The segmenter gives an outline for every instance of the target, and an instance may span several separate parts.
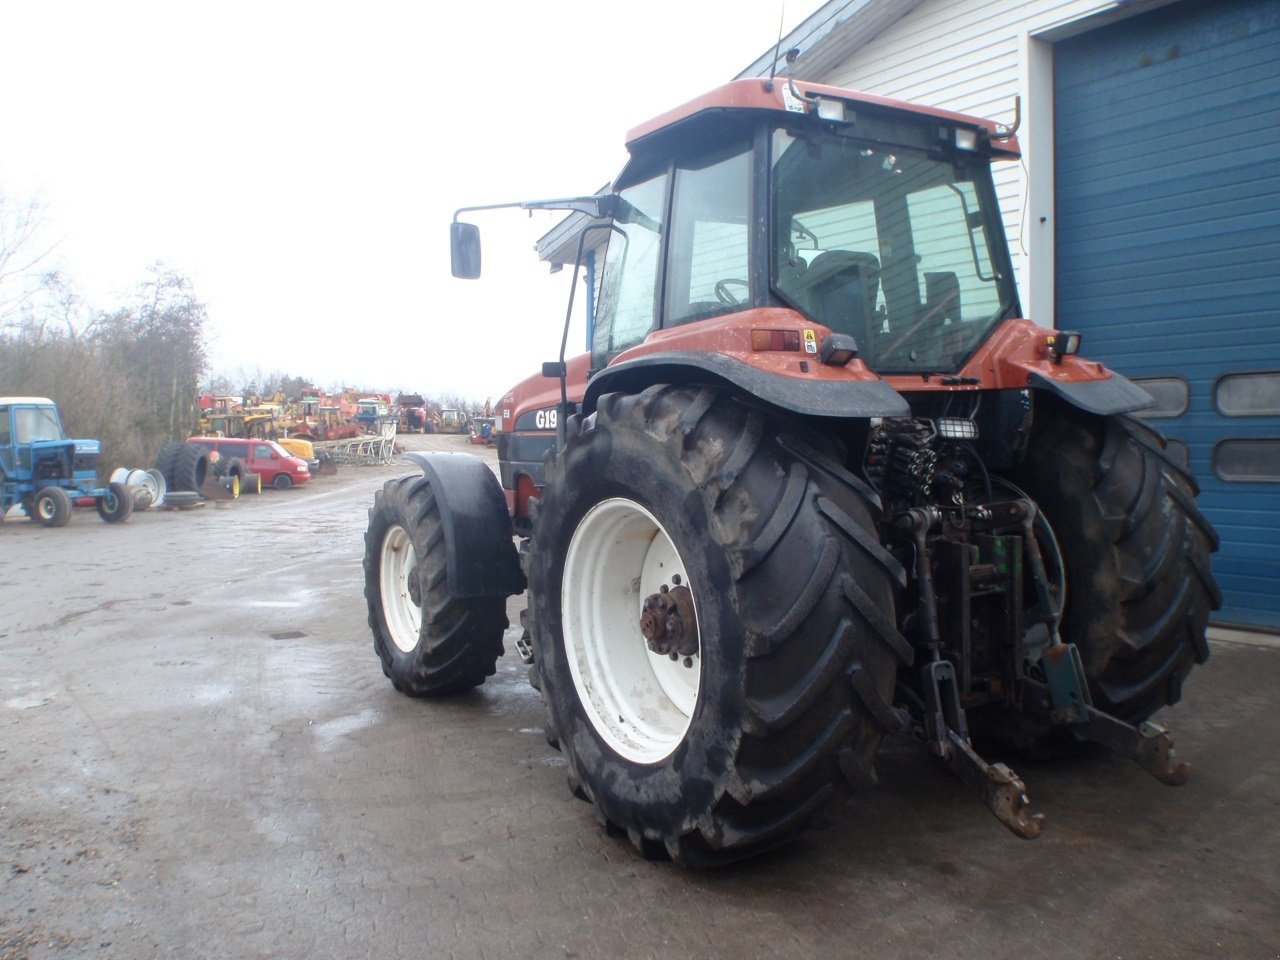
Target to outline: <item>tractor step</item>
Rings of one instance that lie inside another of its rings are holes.
[[[534,654],[530,636],[526,629],[520,637],[516,639],[515,643],[516,649],[524,665],[532,665],[534,662]]]

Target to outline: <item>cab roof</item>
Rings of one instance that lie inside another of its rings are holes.
[[[703,112],[735,109],[797,112],[797,105],[806,110],[810,109],[790,94],[789,83],[802,97],[837,99],[850,104],[934,119],[950,125],[983,129],[992,137],[992,154],[1007,158],[1018,158],[1020,150],[1016,137],[1007,134],[1007,139],[995,140],[996,136],[1006,136],[1004,128],[988,119],[920,105],[848,89],[800,80],[790,81],[783,76],[771,79],[755,78],[738,79],[710,91],[631,129],[626,138],[628,149],[644,138]]]
[[[29,405],[56,406],[51,399],[42,397],[26,396],[10,396],[8,397],[0,396],[0,405],[12,406],[13,405]]]

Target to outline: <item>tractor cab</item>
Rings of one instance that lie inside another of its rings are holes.
[[[752,309],[781,308],[787,312],[782,337],[758,335],[750,348],[816,355],[830,335],[878,373],[956,372],[998,322],[1020,312],[991,173],[991,160],[1017,158],[1016,143],[985,121],[862,96],[833,88],[779,82],[771,93],[757,81],[739,81],[631,133],[631,160],[618,179],[592,347],[592,369],[600,369],[659,332],[665,343]]]

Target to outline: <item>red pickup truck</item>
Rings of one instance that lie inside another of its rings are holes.
[[[239,458],[249,472],[260,475],[264,484],[280,489],[287,489],[297,484],[307,483],[311,476],[307,462],[291,454],[274,441],[255,439],[208,437],[189,437],[186,442],[203,448],[211,453],[216,452],[223,458]]]

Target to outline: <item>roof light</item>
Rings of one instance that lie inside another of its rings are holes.
[[[956,128],[954,132],[955,145],[958,150],[971,151],[976,151],[978,146],[978,135],[976,130],[961,128]]]
[[[817,98],[817,114],[820,119],[842,123],[846,121],[846,109],[843,101],[823,98]]]

